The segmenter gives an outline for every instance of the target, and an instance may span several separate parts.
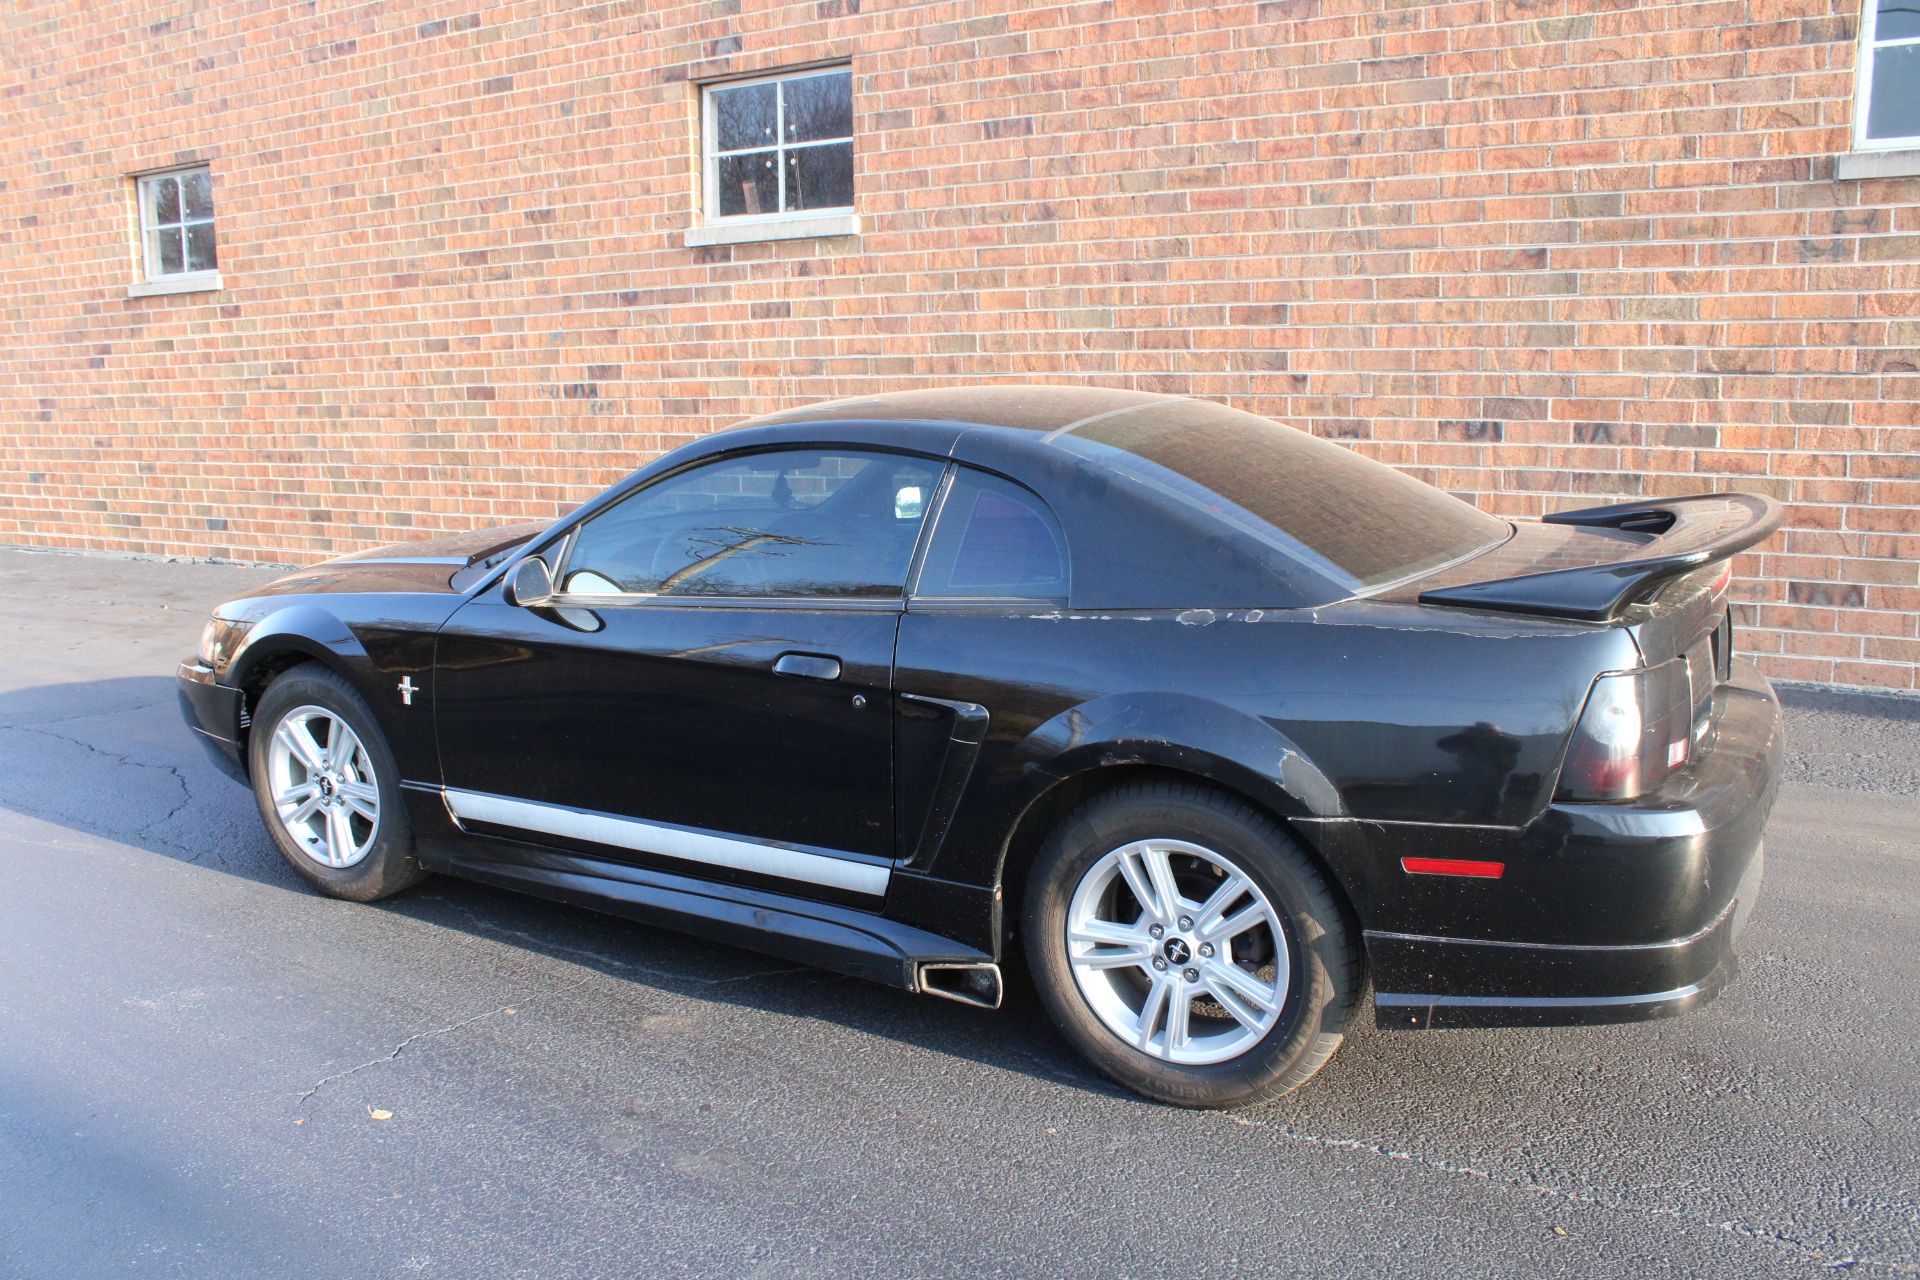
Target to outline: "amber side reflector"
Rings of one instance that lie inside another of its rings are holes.
[[[1504,862],[1420,857],[1406,857],[1401,859],[1403,870],[1410,874],[1437,875],[1482,878],[1502,878],[1505,867]]]

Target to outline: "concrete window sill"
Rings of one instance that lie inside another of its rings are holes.
[[[858,214],[843,213],[808,217],[799,217],[757,222],[726,222],[689,228],[685,233],[685,245],[691,247],[858,235],[860,230]]]
[[[184,274],[135,283],[129,286],[128,297],[133,298],[199,292],[220,291],[223,287],[223,281],[219,271]]]
[[[1836,178],[1846,180],[1904,177],[1920,175],[1920,149],[1855,152],[1836,156]]]

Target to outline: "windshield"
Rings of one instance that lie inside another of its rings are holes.
[[[1162,400],[1086,419],[1056,433],[1052,441],[1155,491],[1160,497],[1229,525],[1355,594],[1452,563],[1505,540],[1511,527],[1466,502],[1329,441],[1226,406],[1195,400]]]

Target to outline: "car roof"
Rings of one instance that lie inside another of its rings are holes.
[[[806,424],[872,422],[923,424],[930,427],[997,430],[1043,436],[1069,431],[1092,420],[1158,403],[1177,402],[1183,398],[1133,390],[1080,386],[1030,385],[989,385],[892,392],[831,401],[778,412],[742,424],[742,428]]]
[[[1217,402],[1125,389],[997,384],[882,393],[810,405],[767,415],[684,446],[637,473],[628,487],[709,457],[735,452],[840,447],[916,452],[998,474],[1032,491],[1053,510],[1068,544],[1072,569],[1070,604],[1077,609],[1316,607],[1353,596],[1355,579],[1323,548],[1333,544],[1364,559],[1375,533],[1369,511],[1408,498],[1404,487],[1420,483],[1303,432]],[[1326,538],[1303,542],[1281,519],[1233,518],[1234,500],[1217,495],[1237,491],[1292,497],[1302,518],[1317,521]],[[1433,532],[1410,518],[1404,535],[1414,539]],[[1209,474],[1227,488],[1209,490]],[[1342,460],[1330,473],[1328,457]]]
[[[1290,559],[1249,549],[1194,513],[1137,484],[1120,479],[1066,439],[1076,430],[1154,406],[1193,407],[1207,402],[1134,390],[1050,385],[986,385],[882,393],[805,406],[753,419],[680,451],[681,458],[746,449],[834,444],[899,449],[946,457],[1008,477],[1036,493],[1054,510],[1068,542],[1072,566],[1071,604],[1075,608],[1172,608],[1243,605],[1282,607],[1325,604],[1348,594]]]

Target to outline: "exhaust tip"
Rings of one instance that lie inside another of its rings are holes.
[[[924,963],[918,969],[918,985],[923,993],[986,1009],[999,1009],[1003,998],[1003,981],[998,965],[993,963]]]

